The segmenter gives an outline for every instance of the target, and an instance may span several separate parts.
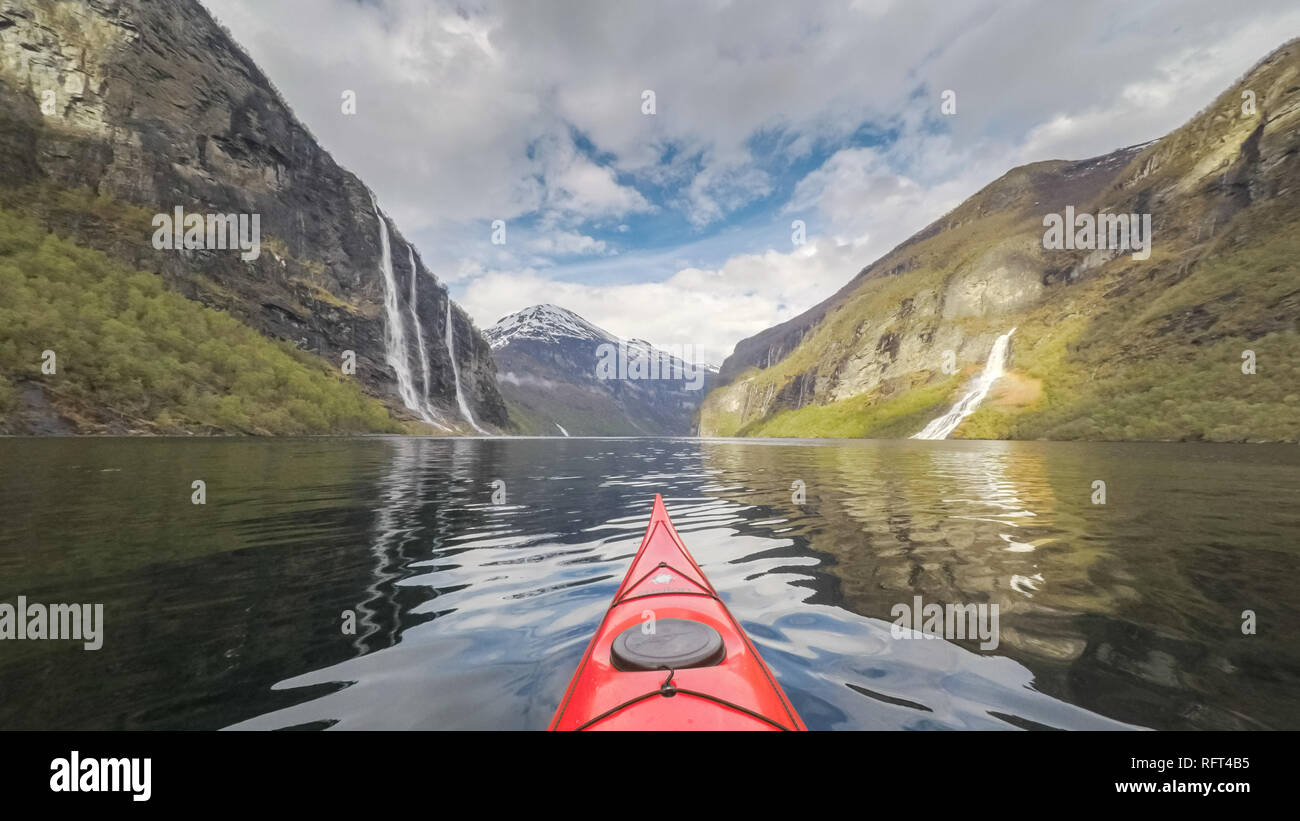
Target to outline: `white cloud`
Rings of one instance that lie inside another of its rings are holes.
[[[747,154],[740,157],[725,159],[707,157],[703,168],[686,187],[681,198],[683,210],[692,225],[702,227],[721,219],[754,200],[770,194],[772,187],[770,176],[761,169],[754,166]]]
[[[1058,113],[1030,129],[1019,151],[1019,163],[1048,158],[1081,158],[1104,153],[1123,146],[1158,138],[1180,125],[1211,102],[1270,49],[1279,44],[1278,33],[1300,31],[1300,8],[1295,8],[1265,24],[1258,22],[1225,32],[1216,41],[1186,47],[1156,59],[1146,72],[1118,79],[1115,94],[1092,105]]]
[[[544,178],[547,194],[545,207],[563,218],[583,220],[625,216],[630,213],[650,211],[654,209],[635,188],[619,184],[613,169],[595,164],[579,153],[567,136],[561,139],[552,137],[546,141],[546,149],[541,151]]]
[[[572,310],[619,336],[644,338],[658,346],[693,345],[707,363],[720,364],[736,341],[793,316],[843,284],[847,270],[856,271],[857,250],[822,239],[789,253],[770,250],[760,253],[736,255],[717,268],[683,268],[663,281],[596,285],[552,279],[538,269],[480,272],[469,280],[459,301],[483,327],[528,305],[549,302]]]
[[[529,250],[547,256],[598,255],[607,253],[607,246],[605,242],[580,233],[568,231],[561,231],[541,235],[529,241]]]
[[[800,180],[783,212],[787,214],[812,214],[806,225],[810,234],[827,236],[837,246],[852,246],[858,265],[844,272],[844,281],[931,222],[945,214],[1004,171],[1010,155],[978,150],[955,151],[945,135],[920,135],[894,144],[891,149],[863,148],[844,149],[832,155],[823,165]],[[896,171],[900,168],[913,168],[918,172],[916,177]],[[936,178],[929,185],[921,182],[924,177]],[[935,166],[952,166],[938,171]]]

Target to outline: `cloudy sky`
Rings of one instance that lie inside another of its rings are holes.
[[[437,2],[413,0],[202,0],[257,61],[325,148],[376,191],[379,201],[481,328],[525,306],[548,301],[576,311],[607,330],[664,345],[696,345],[717,364],[738,340],[795,315],[834,292],[857,271],[1015,165],[1044,159],[1088,157],[1161,136],[1188,119],[1272,49],[1300,33],[1300,7],[1292,0],[1123,2],[924,2],[920,0],[547,2]],[[505,245],[491,243],[493,220],[506,223]],[[944,91],[955,91],[956,114],[940,111]],[[807,244],[792,243],[794,220],[806,224]],[[356,115],[342,112],[345,89],[356,94]],[[645,114],[645,91],[654,92],[654,114]]]

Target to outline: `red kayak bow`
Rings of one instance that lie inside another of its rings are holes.
[[[656,494],[650,522],[637,554],[582,659],[550,724],[552,730],[803,730],[807,729],[739,623],[734,619],[686,549],[669,518],[660,495]]]

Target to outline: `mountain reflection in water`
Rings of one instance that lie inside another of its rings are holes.
[[[1295,447],[938,441],[814,442],[665,439],[371,439],[344,440],[0,440],[0,599],[105,602],[104,649],[90,653],[60,642],[11,642],[0,657],[0,728],[543,728],[639,543],[655,492],[661,492],[688,547],[763,654],[811,729],[1078,728],[1300,728],[1296,557],[1300,464]],[[1001,630],[996,650],[980,650],[978,640],[891,638],[891,609],[916,597],[937,604],[998,604]],[[189,504],[190,481],[207,481],[208,505]],[[1258,613],[1258,635],[1241,634],[1242,610]],[[1091,503],[1096,480],[1107,484],[1106,505]],[[497,480],[504,483],[505,503],[492,504]],[[355,615],[355,632],[342,630],[345,610]],[[802,505],[793,500],[796,480],[807,488]]]

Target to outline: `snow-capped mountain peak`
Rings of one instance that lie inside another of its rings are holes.
[[[529,307],[504,317],[483,333],[494,351],[516,340],[529,340],[553,342],[569,339],[600,342],[618,342],[618,338],[569,310],[550,304],[542,304]]]

